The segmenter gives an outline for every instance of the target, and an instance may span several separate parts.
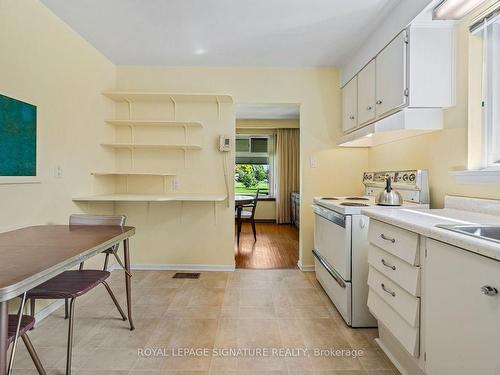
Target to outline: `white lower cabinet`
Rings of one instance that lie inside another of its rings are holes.
[[[426,322],[426,373],[430,375],[440,375],[444,374],[463,375],[475,374],[486,375],[500,374],[500,296],[493,288],[500,292],[500,262],[436,241],[427,239],[427,256],[425,260],[425,308],[424,315]]]

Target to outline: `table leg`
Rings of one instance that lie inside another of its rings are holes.
[[[125,272],[125,284],[126,288],[127,308],[128,318],[130,326],[130,330],[134,330],[135,328],[133,323],[132,314],[131,288],[131,282],[130,263],[129,242],[128,238],[124,240],[124,262],[125,268],[127,272]]]
[[[9,347],[8,340],[8,303],[8,301],[0,302],[0,375],[5,375],[7,372],[7,361],[8,345]]]

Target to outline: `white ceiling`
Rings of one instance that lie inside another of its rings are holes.
[[[271,119],[282,120],[292,120],[299,119],[300,115],[300,109],[298,105],[288,104],[261,104],[239,103],[236,106],[236,119],[271,120]]]
[[[116,64],[190,66],[336,66],[363,42],[399,0],[70,0],[41,0],[44,4]]]

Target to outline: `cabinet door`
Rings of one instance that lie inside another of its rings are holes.
[[[343,121],[342,123],[343,131],[346,132],[356,127],[358,123],[357,120],[357,76],[355,76],[343,87],[342,92],[342,105]]]
[[[407,56],[406,31],[403,31],[384,48],[376,57],[376,113],[377,117],[383,116],[407,104],[407,98],[406,94],[407,84]]]
[[[373,60],[365,66],[358,74],[358,124],[361,125],[368,123],[375,118],[375,60]]]
[[[424,305],[425,313],[426,373],[430,375],[452,374],[457,375],[468,375],[472,374],[491,375],[500,373],[500,296],[492,291],[491,296],[483,293],[482,288],[488,286],[493,287],[500,291],[500,262],[439,242],[427,239],[427,254],[424,271],[425,285]]]

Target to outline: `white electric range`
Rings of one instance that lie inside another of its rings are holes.
[[[375,197],[384,189],[386,178],[392,178],[392,188],[403,195],[404,203],[400,208],[429,208],[428,174],[426,170],[406,170],[408,171],[372,172],[363,173],[364,196],[336,197],[319,197],[314,199],[313,209],[315,214],[314,239],[314,249],[316,277],[348,325],[354,327],[375,327],[377,323],[375,318],[370,314],[367,305],[368,288],[367,284],[368,268],[368,217],[361,214],[361,210],[366,208],[379,209],[384,209],[388,207],[375,205]]]

